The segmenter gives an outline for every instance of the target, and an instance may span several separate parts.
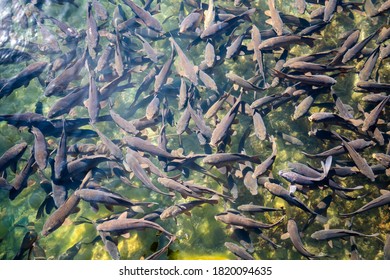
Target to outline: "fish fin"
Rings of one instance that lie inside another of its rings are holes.
[[[234,83],[233,88],[236,92],[239,88],[239,85],[235,84]]]
[[[142,207],[140,206],[132,206],[131,209],[135,212],[140,213],[144,213],[144,211]]]
[[[285,240],[289,238],[290,238],[290,236],[288,232],[287,232],[283,234],[282,234],[280,238],[283,240]]]
[[[114,209],[112,205],[105,204],[105,208],[112,212],[114,211]]]
[[[127,217],[127,212],[126,211],[124,212],[122,214],[121,213],[117,219],[119,220],[128,218]]]
[[[328,244],[331,248],[333,248],[333,244],[332,240],[330,240],[329,239]]]
[[[130,233],[128,232],[129,233],[121,234],[122,238],[123,237],[127,239],[130,238]]]
[[[191,212],[184,212],[184,214],[190,217],[192,217]]]
[[[149,165],[145,163],[141,163],[140,166],[144,169],[150,168],[149,167]]]
[[[264,13],[265,15],[271,17],[271,14],[270,10],[265,10]]]
[[[91,202],[90,205],[92,209],[95,213],[98,212],[99,208],[98,204]]]

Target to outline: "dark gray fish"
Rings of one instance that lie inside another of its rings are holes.
[[[373,209],[386,205],[390,203],[390,192],[386,192],[386,193],[372,200],[357,210],[353,212],[349,213],[340,214],[341,217],[350,217],[367,211]]]
[[[376,125],[378,121],[379,116],[387,102],[390,100],[390,96],[388,96],[382,100],[366,117],[361,128],[363,132],[365,132],[369,130],[373,130],[373,129]]]
[[[13,200],[28,186],[28,180],[30,175],[34,172],[33,165],[35,161],[34,156],[34,151],[32,151],[30,156],[27,161],[27,162],[19,174],[15,175],[15,178],[13,182],[12,181],[13,188],[9,193],[9,197],[12,201]]]
[[[142,167],[140,163],[134,155],[135,152],[128,148],[127,147],[127,152],[125,158],[124,165],[127,170],[128,168],[128,171],[132,171],[137,178],[149,189],[150,189],[155,192],[166,195],[172,196],[172,194],[168,193],[166,193],[157,188],[152,182],[150,178]]]
[[[199,199],[205,199],[205,198],[201,196],[183,184],[170,178],[160,177],[158,179],[159,184],[160,183],[170,190],[174,191],[175,192],[180,193],[183,198],[191,197]]]
[[[159,93],[160,89],[167,83],[168,78],[170,74],[171,68],[173,64],[175,55],[174,48],[172,48],[170,57],[164,64],[157,75],[155,73],[154,91],[155,93]],[[145,90],[148,83],[149,85],[149,80],[145,80],[144,80],[142,84],[143,85],[145,81]]]
[[[339,135],[337,133],[333,132],[337,137],[341,140],[344,147],[348,152],[350,156],[361,173],[371,180],[372,182],[375,181],[375,175],[365,159],[346,141]]]
[[[309,74],[303,75],[294,75],[286,74],[277,70],[273,69],[272,68],[272,73],[276,76],[294,81],[295,82],[300,82],[308,85],[329,87],[335,84],[336,84],[337,81],[333,78],[329,76],[325,75],[307,75]]]
[[[2,65],[13,64],[31,60],[33,58],[32,57],[29,53],[21,51],[16,49],[6,48],[1,48],[0,51],[0,65]]]
[[[88,2],[87,13],[87,22],[86,35],[86,39],[88,50],[89,55],[94,59],[95,59],[99,42],[99,35],[96,21],[92,13],[92,2]]]
[[[28,145],[26,142],[22,142],[18,144],[16,144],[4,152],[4,153],[0,158],[0,173],[1,173],[6,170],[7,167],[11,166],[11,168],[15,173],[16,171],[16,166],[18,162],[23,155]]]
[[[106,21],[108,18],[108,13],[106,9],[105,8],[102,3],[101,3],[97,0],[92,0],[92,5],[96,14],[98,19],[102,21]]]
[[[250,21],[250,16],[254,14],[255,13],[255,9],[254,8],[245,11],[239,15],[226,19],[221,22],[217,22],[209,25],[200,35],[200,39],[204,40],[214,38],[218,36],[220,34],[225,32],[230,28],[234,27],[235,26],[243,19]]]
[[[109,111],[112,118],[116,125],[117,125],[126,132],[135,135],[137,135],[139,132],[136,128],[132,123],[128,121],[123,118],[118,114],[111,108],[110,111]]]
[[[284,64],[284,67],[287,67],[300,72],[307,72],[316,73],[327,72],[336,71],[345,72],[350,71],[356,67],[352,66],[333,66],[324,64],[320,64],[311,62],[308,62],[299,60],[297,61],[291,61],[287,64],[289,65]]]
[[[288,143],[290,144],[299,146],[303,146],[304,144],[301,140],[291,135],[285,134],[286,133],[281,133],[282,139]]]
[[[102,187],[97,188],[87,188],[79,189],[74,192],[74,195],[87,202],[91,203],[91,205],[94,209],[98,209],[97,203],[99,203],[110,206],[122,206],[130,208],[137,212],[141,211],[143,210],[138,210],[137,206],[144,206],[148,207],[154,204],[153,203],[145,202],[133,202],[119,194]]]
[[[268,0],[269,14],[269,15],[271,18],[271,19],[270,23],[278,36],[282,36],[284,32],[283,29],[284,24],[280,16],[279,11],[276,10],[275,1],[276,0]],[[269,22],[267,21],[266,21],[267,23]]]
[[[66,171],[64,175],[71,177],[77,176],[81,173],[86,173],[90,170],[98,165],[103,162],[113,160],[105,155],[89,155],[91,156],[87,156],[68,162],[66,167]]]
[[[354,46],[358,41],[360,34],[360,30],[354,30],[353,32],[349,34],[349,35],[345,40],[341,47],[337,50],[337,54],[329,64],[330,65],[335,65],[340,64],[342,59],[346,52]]]
[[[239,206],[238,205],[237,209],[243,212],[256,213],[271,212],[278,211],[285,212],[285,209],[281,208],[275,208],[258,205],[250,204],[243,204]]]
[[[203,163],[215,166],[218,168],[220,167],[234,164],[238,162],[243,162],[247,161],[257,163],[261,163],[261,161],[258,156],[250,156],[245,154],[239,153],[218,153],[214,154],[208,155],[203,159]]]
[[[81,246],[86,243],[80,242],[75,243],[74,245],[68,248],[65,252],[60,255],[59,255],[58,259],[61,260],[73,260],[74,258],[78,253],[81,248]]]
[[[390,260],[390,234],[387,234],[386,237],[386,239],[383,251],[384,251],[384,259],[386,260]]]
[[[159,21],[152,16],[149,12],[135,4],[133,1],[129,0],[124,0],[124,3],[128,5],[132,10],[136,16],[140,18],[145,25],[149,28],[159,33],[160,33],[164,30],[163,29]]]
[[[38,235],[36,231],[32,229],[31,228],[24,236],[22,242],[17,253],[13,259],[14,260],[22,260],[24,257],[24,255],[26,252],[31,250],[33,245],[37,240],[38,239]]]
[[[123,160],[123,156],[122,151],[113,141],[106,136],[95,126],[91,123],[92,128],[96,131],[100,138],[100,139],[105,146],[106,146],[109,151],[110,154],[118,160]]]
[[[249,81],[241,77],[234,73],[230,72],[231,73],[227,73],[225,76],[236,85],[239,87],[242,87],[244,91],[248,91],[263,92],[265,88],[261,88],[255,85]]]
[[[77,79],[79,73],[84,66],[87,52],[85,51],[82,57],[77,60],[73,65],[71,65],[67,68],[59,75],[50,82],[47,86],[43,94],[47,97],[54,95],[58,95],[62,93],[68,86],[71,82]]]
[[[336,10],[339,0],[330,0],[325,3],[325,7],[324,12],[323,21],[326,22],[330,21],[336,11]]]
[[[355,44],[354,46],[349,49],[348,50],[344,55],[342,61],[344,64],[358,56],[362,50],[373,38],[373,37],[377,35],[378,31],[375,31],[374,33],[370,35],[366,38],[360,42]]]
[[[225,242],[224,245],[227,248],[235,255],[240,259],[245,260],[254,260],[253,256],[248,253],[244,248],[234,243],[230,242]]]
[[[96,228],[99,231],[122,234],[132,230],[139,230],[147,228],[158,230],[164,234],[169,237],[173,237],[174,235],[166,230],[158,224],[147,220],[141,219],[123,218],[119,217],[121,218],[106,221],[98,225]]]
[[[8,79],[4,80],[0,80],[0,99],[8,96],[15,90],[23,86],[27,87],[32,79],[36,78],[37,77],[43,72],[47,65],[47,63],[45,62],[36,62],[29,65],[16,75]]]
[[[308,113],[317,96],[316,94],[310,94],[299,103],[298,106],[295,107],[295,110],[292,119],[295,120],[296,120],[302,117]]]
[[[380,46],[378,46],[371,54],[367,59],[364,64],[362,68],[359,73],[359,79],[362,81],[368,81],[370,78],[372,74],[373,69],[374,69],[378,59],[379,55]]]
[[[379,234],[374,234],[368,235],[358,232],[352,230],[342,229],[324,229],[326,230],[321,230],[314,232],[310,237],[319,241],[328,240],[353,236],[358,237],[377,237],[378,235]]]
[[[232,226],[241,227],[248,229],[268,229],[276,226],[280,224],[284,220],[284,216],[273,224],[266,224],[260,221],[249,218],[235,212],[234,213],[229,211],[228,212],[224,212],[216,215],[215,218],[216,220]]]
[[[252,176],[253,178],[257,178],[262,175],[268,170],[272,167],[273,163],[275,160],[277,153],[277,148],[276,139],[272,136],[271,135],[270,140],[272,143],[272,154],[261,163],[262,164],[257,165],[254,171]]]
[[[43,226],[41,233],[42,236],[46,236],[53,232],[60,227],[68,216],[74,212],[80,200],[81,199],[74,195],[71,195],[61,206],[48,217]]]
[[[161,221],[169,218],[174,218],[179,215],[184,213],[185,214],[190,214],[190,211],[194,208],[206,203],[208,203],[212,205],[214,204],[218,204],[218,197],[214,197],[214,198],[207,199],[193,200],[189,202],[178,204],[173,205],[168,207],[161,213],[160,217]]]
[[[373,92],[390,92],[390,83],[381,83],[370,81],[359,81],[356,85],[358,88],[366,91]]]
[[[263,40],[258,47],[258,49],[262,51],[273,50],[279,48],[285,48],[291,45],[296,44],[305,44],[311,47],[315,46],[314,45],[314,41],[315,39],[311,37],[295,35],[283,35],[281,36],[275,37]]]
[[[303,243],[301,239],[298,227],[296,223],[293,219],[289,219],[287,225],[287,231],[289,235],[290,240],[291,240],[294,247],[300,254],[309,259],[322,257],[324,256],[316,255],[310,252],[305,248]]]
[[[210,141],[210,145],[216,146],[222,142],[228,136],[230,128],[238,112],[239,107],[241,103],[241,94],[236,100],[234,104],[231,108],[226,114],[223,118],[216,126],[212,133],[212,135]]]
[[[379,161],[380,164],[387,168],[390,167],[390,156],[389,154],[379,153],[374,153],[373,152],[372,157],[378,161]]]
[[[152,62],[157,63],[160,56],[157,52],[150,44],[146,39],[139,34],[138,33],[134,33],[134,35],[140,39],[142,43],[143,48],[141,49],[146,53],[146,57],[150,59]]]
[[[180,76],[185,77],[189,80],[196,86],[198,85],[197,69],[188,58],[180,47],[172,37],[168,38],[175,48],[179,58],[179,68],[178,72]]]
[[[269,182],[265,182],[264,187],[274,195],[280,197],[291,205],[296,206],[301,209],[313,215],[318,215],[314,211],[310,209],[302,202],[297,198],[296,197],[291,195],[290,192],[281,186],[277,184]]]
[[[47,165],[48,154],[47,149],[47,144],[45,138],[45,137],[39,129],[33,126],[31,130],[31,132],[34,136],[34,157],[36,162],[41,170],[45,169]]]
[[[202,9],[195,9],[190,13],[180,22],[179,29],[179,33],[185,33],[188,31],[195,31],[199,26],[202,20],[203,20],[204,12]]]
[[[160,157],[168,159],[173,159],[182,158],[184,157],[173,155],[164,150],[163,150],[157,146],[154,145],[150,142],[137,137],[135,137],[127,136],[123,138],[123,143],[129,147],[134,150],[146,152],[151,154],[151,155]]]
[[[51,119],[61,116],[70,112],[74,107],[83,105],[83,101],[87,99],[88,97],[88,92],[89,86],[88,85],[81,87],[77,87],[73,89],[65,96],[57,100],[51,107],[47,115],[48,118]]]
[[[305,155],[309,157],[322,157],[335,156],[343,154],[347,152],[345,148],[341,145],[340,145],[326,151],[316,154],[310,154],[305,152],[301,152]],[[356,151],[359,151],[364,149],[375,144],[371,141],[367,141],[363,139],[357,139],[355,140],[349,141],[348,144],[353,147]]]

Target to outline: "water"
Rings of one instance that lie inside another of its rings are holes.
[[[176,218],[156,222],[178,237],[161,259],[237,259],[224,245],[225,242],[238,242],[232,237],[233,229],[215,220],[214,216],[231,208],[235,209],[242,204],[250,203],[286,209],[286,217],[282,224],[262,232],[281,247],[274,249],[254,231],[250,233],[254,251],[252,256],[256,259],[305,259],[293,247],[290,240],[280,238],[287,230],[287,218],[293,218],[301,229],[309,217],[307,213],[286,203],[281,199],[273,196],[259,183],[257,195],[252,195],[241,179],[234,169],[232,173],[238,196],[234,204],[220,199],[218,205],[205,204],[190,211],[189,215],[180,215]],[[288,162],[299,162],[320,168],[320,159],[311,159],[304,156],[301,151],[312,153],[321,152],[338,144],[309,137],[308,132],[314,125],[309,122],[307,115],[297,120],[292,120],[295,107],[304,96],[272,110],[263,119],[269,135],[275,135],[278,152],[270,173],[264,174],[279,180],[286,189],[290,184],[278,175],[279,170],[288,170]],[[8,191],[0,190],[0,259],[12,259],[16,255],[28,228],[40,232],[49,215],[45,213],[40,219],[36,218],[37,211],[47,194],[39,184],[43,179],[50,180],[50,166],[42,172],[36,172],[29,177],[28,186],[13,200],[8,199]],[[47,237],[40,237],[38,243],[44,250],[47,259],[57,259],[76,243],[83,243],[73,259],[111,259],[101,240],[94,238],[98,235],[92,224],[76,224],[85,217],[93,221],[113,214],[102,205],[97,213],[93,211],[88,203],[81,200],[78,212],[70,215],[61,227]],[[312,48],[305,45],[295,45],[290,49],[288,58],[336,48],[341,44],[338,38],[343,32],[356,28],[361,30],[360,40],[378,29],[386,20],[386,15],[371,19],[362,12],[345,8],[342,12],[336,13],[328,26],[324,28]],[[13,14],[12,23],[5,25],[9,32],[10,39],[1,47],[11,47],[31,53],[35,60],[49,62],[59,55],[40,51],[30,51],[26,42],[43,43],[44,39],[31,14],[33,6],[17,1],[2,1],[1,17],[5,19],[21,5],[27,16]],[[332,228],[347,228],[349,219],[341,219],[337,214],[353,211],[380,195],[379,189],[388,189],[389,179],[384,175],[379,175],[373,184],[361,175],[336,180],[344,187],[363,185],[363,189],[349,194],[354,197],[360,196],[357,200],[347,201],[335,195],[327,212],[329,220],[326,225]],[[18,88],[7,97],[0,100],[0,114],[34,112],[38,101],[42,102],[44,117],[59,97],[44,97],[44,88],[37,79],[33,79],[27,87]],[[111,175],[101,181],[101,185],[135,201],[152,201],[159,204],[151,208],[144,208],[145,213],[188,201],[177,193],[173,200],[145,189],[136,177],[130,179],[136,188],[124,185],[117,177]],[[132,231],[129,238],[117,237],[118,249],[122,259],[138,259],[146,257],[167,243],[166,238],[153,230],[147,229],[142,231]],[[253,77],[255,63],[249,54],[228,60],[207,72],[215,81],[220,92],[228,91],[232,84],[224,75],[231,71],[246,79]],[[114,93],[111,97],[115,111],[129,120],[141,118],[145,115],[146,105],[139,108],[135,113],[129,109],[139,85],[151,68],[150,64],[146,69],[130,74],[133,87]],[[76,1],[80,8],[69,4],[59,5],[49,1],[42,5],[43,13],[54,17],[81,31],[85,29],[86,21],[87,1]],[[302,238],[306,248],[314,254],[329,254],[335,259],[350,259],[350,240],[334,240],[332,249],[326,241],[316,241],[310,237],[311,233],[324,228],[323,224],[316,222],[307,229]],[[390,229],[389,211],[386,206],[355,216],[352,229],[366,234],[380,233],[379,238],[383,240]],[[21,171],[29,156],[34,139],[27,128],[18,129],[2,121],[0,125],[0,155],[16,143],[25,141],[30,145],[18,165],[17,174]],[[359,118],[358,105],[363,105],[370,110],[374,106],[368,106],[360,100],[365,95],[354,90],[358,77],[353,71],[336,77],[338,83],[332,88],[345,104],[350,105]],[[180,148],[175,126],[166,125],[168,148],[173,151],[182,148],[184,154],[206,152],[194,133],[182,133],[183,147]],[[170,0],[161,2],[161,12],[154,16],[162,23],[165,32],[178,28],[179,1]],[[356,238],[358,250],[364,259],[383,259],[383,242],[374,238]],[[245,141],[245,150],[248,155],[258,155],[263,162],[272,152],[271,144],[268,138],[261,142],[252,131]],[[252,118],[240,113],[232,127],[231,141],[225,152],[238,152],[238,144],[247,127],[252,125]],[[169,106],[177,123],[183,111],[177,109],[177,98],[180,79],[176,72],[179,63],[176,55],[171,77],[171,89],[167,94]],[[193,64],[198,66],[204,58],[204,50],[206,43],[202,42],[186,51],[186,47],[193,39],[175,35],[175,39]],[[230,195],[229,190],[209,177],[191,170],[189,177],[180,177]],[[320,200],[333,192],[328,188],[320,188],[295,195],[313,209]],[[250,19],[261,30],[271,29],[265,22],[269,18],[263,13],[267,8],[267,1],[250,1],[252,6],[258,10]],[[285,90],[288,82],[286,81],[255,95],[251,92],[243,94],[243,100],[249,104],[265,95],[279,94]],[[99,122],[96,126],[111,139],[122,139],[126,134],[111,122]],[[165,55],[159,61],[160,67],[169,58],[171,47],[167,38],[157,40],[147,39],[155,49]],[[31,62],[6,65],[0,65],[0,79],[7,79],[18,73]],[[333,108],[324,107],[325,103],[333,102],[331,95],[327,93],[319,96],[309,112],[336,112]],[[271,83],[273,78],[270,73],[282,51],[264,54],[267,83]],[[309,14],[299,15],[292,1],[276,1],[276,8],[284,13],[309,19]],[[89,118],[88,111],[85,106],[79,106],[64,115],[66,119]],[[156,146],[161,123],[155,128],[144,129],[141,133]],[[283,215],[278,212],[255,215],[251,217],[272,224]],[[377,145],[365,150],[362,154],[370,164],[377,164],[371,155],[375,152],[384,152],[385,147]],[[49,21],[44,22],[56,38],[63,52],[70,51],[60,38],[58,29]],[[111,17],[102,28],[114,32],[110,20],[116,5],[107,1],[101,1]],[[68,145],[83,143],[100,144],[101,140],[95,137],[83,139],[68,137]],[[304,146],[291,145],[282,139],[281,133],[295,136],[303,142]],[[215,94],[200,84],[197,104]],[[389,65],[384,62],[379,70],[380,82],[388,82]],[[72,86],[88,84],[88,72],[83,68],[80,78],[72,82]],[[59,137],[47,136],[46,140],[50,151],[58,147]],[[331,128],[355,140],[356,135],[336,126]],[[204,166],[209,172],[222,179],[228,179],[215,168]],[[220,120],[231,107],[226,102],[217,114]],[[244,21],[234,33],[241,34],[251,25]],[[366,59],[359,59],[347,63],[360,69]],[[129,18],[133,16],[131,9],[120,1],[115,1],[121,5]],[[233,1],[217,1],[216,5],[233,8]],[[7,168],[7,182],[14,183],[15,174]],[[130,48],[122,50],[136,57],[143,55]],[[214,43],[221,47],[227,40],[228,36],[223,36]],[[99,43],[103,50],[109,41],[101,35]],[[215,129],[215,118],[206,120],[207,125]],[[109,105],[100,110],[100,116],[108,115]],[[86,46],[82,40],[78,45],[78,56]],[[133,39],[131,47],[141,48],[140,41]],[[156,175],[150,175],[151,180],[161,189]],[[42,81],[49,78],[45,70],[40,77]],[[345,155],[336,157],[340,161],[350,159]],[[115,206],[115,212],[125,211],[123,207]],[[314,10],[318,5],[308,4],[309,10]],[[153,85],[140,98],[146,97],[152,89]],[[240,90],[233,90],[232,95],[238,97]],[[185,16],[193,9],[185,6]],[[168,173],[168,177],[178,175],[178,171]],[[109,170],[107,164],[100,164],[100,168]],[[376,47],[375,42],[370,42],[368,48]],[[159,167],[157,158],[149,157]],[[188,127],[196,129],[192,120]],[[250,39],[243,42],[249,48]],[[106,83],[98,82],[99,88]],[[388,115],[383,115],[384,120],[388,120]]]

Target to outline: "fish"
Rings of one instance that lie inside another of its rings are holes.
[[[240,259],[245,260],[254,260],[253,256],[248,253],[244,248],[234,243],[230,242],[225,242],[224,245],[227,248],[235,255]]]
[[[285,211],[285,209],[281,208],[275,208],[258,205],[252,204],[243,204],[239,206],[238,205],[237,209],[242,212],[257,213],[269,212],[273,212],[276,211],[276,212],[280,211],[284,213]]]
[[[34,58],[28,53],[17,49],[7,48],[1,48],[0,51],[0,65],[5,65],[18,63],[31,60]]]
[[[156,223],[146,220],[142,219],[122,218],[110,220],[98,224],[96,228],[98,231],[114,233],[122,233],[127,232],[132,230],[143,229],[147,228],[154,229],[161,232],[165,235],[169,237],[173,237],[174,235],[166,230],[162,227]]]
[[[88,97],[89,90],[89,86],[84,86],[82,87],[77,87],[72,89],[68,94],[63,97],[59,99],[51,106],[49,111],[48,111],[47,116],[50,120],[51,119],[61,116],[65,114],[69,114],[72,109],[77,106],[82,106],[84,99],[85,101]]]
[[[372,182],[375,181],[375,177],[376,177],[371,168],[368,164],[366,160],[346,141],[338,134],[335,132],[333,132],[335,136],[339,138],[341,140],[344,147],[348,152],[350,156],[361,173],[371,180]]]
[[[61,206],[48,217],[43,226],[41,233],[42,236],[46,236],[50,234],[59,228],[64,222],[67,217],[74,212],[80,200],[81,199],[74,195],[71,195]]]
[[[390,100],[390,96],[388,96],[382,100],[366,117],[361,128],[362,131],[365,132],[369,130],[373,130],[373,129],[378,121],[379,116],[387,102]]]
[[[29,251],[29,255],[32,249],[33,245],[37,240],[38,239],[38,235],[36,231],[32,229],[31,228],[24,236],[22,242],[19,249],[17,253],[13,259],[16,260],[22,260],[26,251]]]
[[[92,8],[93,4],[92,2],[88,2],[87,13],[87,24],[86,35],[86,39],[88,50],[89,55],[94,59],[95,59],[97,50],[99,43],[99,35],[96,21],[92,13]]]
[[[132,171],[137,178],[144,184],[144,186],[153,191],[157,193],[165,195],[172,196],[172,194],[171,193],[167,193],[162,191],[154,185],[149,177],[146,173],[137,159],[134,155],[134,152],[130,150],[132,149],[127,148],[126,156],[125,157],[124,162],[123,162],[125,167],[128,171]]]
[[[146,39],[139,34],[135,33],[134,35],[140,39],[142,43],[143,48],[142,50],[147,54],[146,57],[150,59],[152,62],[157,63],[160,56],[149,43]]]
[[[219,153],[215,154],[208,155],[203,159],[203,163],[215,166],[219,168],[220,167],[233,164],[237,162],[243,162],[247,161],[257,163],[261,163],[260,159],[256,156],[250,156],[245,154],[239,153]]]
[[[132,1],[130,0],[124,0],[124,3],[129,6],[136,16],[149,28],[159,33],[162,33],[163,29],[163,28],[158,20],[153,17],[149,12],[137,5]]]
[[[8,96],[17,89],[23,86],[27,87],[32,79],[39,77],[47,66],[47,62],[36,62],[31,64],[25,68],[20,72],[14,76],[8,79],[4,80],[0,80],[0,99]]]
[[[187,187],[183,184],[182,183],[170,178],[159,177],[158,179],[157,179],[159,183],[163,185],[170,190],[176,192],[180,193],[183,198],[191,197],[202,200],[203,199],[205,199],[189,188]]]
[[[390,234],[387,234],[386,237],[386,239],[383,251],[384,251],[384,258],[385,260],[389,260],[390,258]]]
[[[342,229],[324,229],[326,230],[321,230],[317,231],[310,235],[312,236],[310,237],[318,241],[328,240],[353,236],[358,237],[374,237],[378,236],[378,234],[374,234],[368,235],[358,232],[352,230]]]
[[[360,35],[360,30],[356,29],[358,30],[353,30],[353,32],[349,34],[349,35],[345,40],[341,47],[337,50],[337,54],[335,56],[329,64],[330,65],[336,65],[341,63],[344,55],[350,49],[357,43]]]
[[[264,90],[264,89],[257,86],[234,73],[230,72],[225,75],[225,76],[236,85],[242,88],[244,89],[242,90],[248,91],[263,92]]]
[[[300,82],[308,85],[317,86],[329,87],[334,85],[338,82],[335,79],[329,76],[325,75],[295,75],[286,74],[277,70],[273,69],[272,68],[272,73],[276,76],[287,79],[297,82]]]
[[[316,255],[310,252],[305,248],[300,236],[299,230],[297,224],[294,219],[289,219],[287,225],[287,231],[290,239],[294,247],[300,254],[309,259],[319,258],[324,256],[318,255]]]
[[[134,150],[146,152],[151,154],[151,155],[160,157],[173,160],[171,159],[184,158],[181,156],[176,156],[154,145],[150,142],[137,137],[129,136],[127,136],[123,138],[123,144],[124,144]]]
[[[266,171],[270,169],[274,162],[277,155],[277,148],[276,139],[272,136],[271,135],[270,140],[272,143],[272,152],[270,156],[264,160],[261,164],[257,165],[253,172],[252,177],[256,179],[260,176],[264,174]]]
[[[359,73],[359,78],[361,81],[365,81],[369,80],[373,70],[377,62],[379,55],[380,46],[374,49],[374,50],[369,57],[368,57]]]
[[[386,205],[390,203],[390,192],[387,192],[367,203],[357,210],[354,211],[349,213],[343,213],[339,214],[341,218],[342,217],[350,217],[358,214],[363,213],[372,209],[373,209]]]
[[[203,20],[204,12],[202,9],[195,9],[184,18],[180,23],[179,30],[179,34],[184,33],[185,33],[188,31],[195,31],[199,26],[202,20]]]
[[[223,118],[216,126],[212,133],[210,141],[210,145],[215,146],[216,146],[222,142],[227,136],[229,132],[229,130],[238,112],[240,104],[241,104],[241,94],[236,100],[236,101],[229,111],[226,114]]]
[[[17,164],[18,162],[21,158],[26,150],[28,146],[27,142],[23,142],[16,144],[10,148],[8,149],[1,155],[0,160],[0,174],[4,171],[10,166],[12,171],[16,173]]]
[[[68,86],[78,75],[81,70],[84,66],[87,52],[85,50],[83,56],[76,61],[73,65],[71,65],[65,69],[62,73],[52,80],[50,82],[46,87],[44,93],[45,96],[48,97],[53,95],[57,95],[63,92]]]
[[[338,0],[330,0],[326,2],[325,5],[323,20],[325,22],[329,22],[333,16],[336,10],[337,6],[339,2]]]
[[[119,194],[111,191],[108,189],[101,187],[97,188],[87,188],[79,189],[74,192],[74,195],[85,201],[90,203],[93,208],[97,210],[99,209],[97,205],[99,202],[107,206],[114,206],[114,205],[127,207],[131,208],[137,212],[141,211],[135,206],[144,206],[148,207],[154,204],[153,203],[143,202],[133,202]]]
[[[229,211],[221,213],[220,213],[214,216],[216,220],[232,226],[245,228],[248,229],[267,229],[272,228],[278,225],[284,220],[284,216],[273,224],[266,224],[260,221],[249,218],[246,217],[235,212]]]
[[[174,47],[178,55],[179,59],[179,65],[181,69],[181,70],[178,71],[180,76],[182,76],[186,78],[190,81],[196,86],[198,85],[197,69],[188,58],[180,47],[172,37],[168,38]]]
[[[48,153],[47,150],[47,144],[45,138],[45,137],[41,131],[37,128],[33,126],[31,130],[31,132],[34,136],[34,157],[36,162],[41,170],[43,170],[46,168],[47,164]]]
[[[199,37],[201,40],[205,40],[210,39],[217,36],[222,33],[226,32],[228,29],[233,28],[243,19],[249,21],[250,21],[250,16],[254,14],[255,10],[254,8],[248,10],[244,12],[239,15],[224,20],[220,22],[217,22],[213,24],[210,24],[207,28],[203,30]]]
[[[269,182],[264,182],[264,187],[274,195],[280,197],[291,205],[295,206],[303,210],[304,211],[309,213],[313,215],[317,215],[318,214],[309,208],[302,202],[297,198],[296,197],[291,195],[290,192],[281,186],[277,184]]]
[[[283,30],[283,26],[284,24],[279,14],[279,11],[276,10],[275,1],[273,0],[268,0],[269,14],[269,15],[271,18],[271,19],[270,23],[278,36],[282,36],[284,32]]]
[[[315,46],[314,45],[314,41],[315,39],[311,37],[295,35],[281,35],[283,36],[274,37],[267,39],[263,40],[257,47],[258,49],[262,51],[273,50],[279,48],[285,48],[293,44],[305,44],[311,47]]]
[[[341,62],[344,64],[351,60],[355,58],[368,43],[372,40],[374,36],[376,36],[378,31],[376,31],[370,35],[360,42],[355,44],[355,45],[346,51],[343,57]]]
[[[194,208],[203,204],[208,203],[212,205],[214,204],[218,204],[218,197],[213,197],[215,198],[197,200],[193,200],[189,202],[178,204],[173,205],[168,207],[160,214],[160,218],[161,220],[165,220],[169,218],[174,218],[183,213],[186,214],[190,214],[189,210],[190,211]]]

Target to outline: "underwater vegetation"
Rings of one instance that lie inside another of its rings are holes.
[[[342,0],[304,1],[130,0],[116,1],[0,0],[0,259],[274,259],[278,260],[303,259],[390,259],[390,118],[389,17],[390,1],[346,1]]]

